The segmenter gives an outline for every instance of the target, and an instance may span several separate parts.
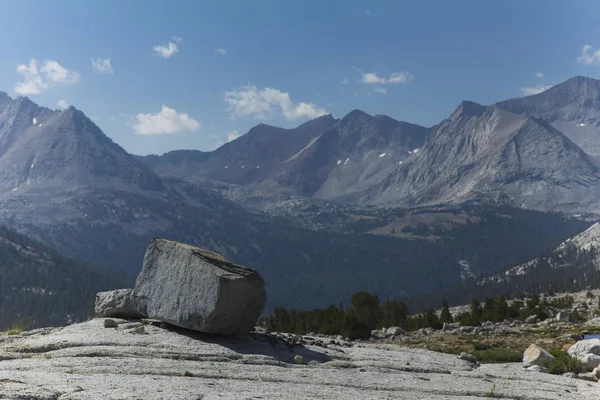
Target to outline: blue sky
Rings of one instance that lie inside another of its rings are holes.
[[[134,154],[160,153],[179,148],[210,150],[261,122],[290,128],[327,111],[339,118],[355,108],[429,126],[448,116],[461,100],[468,99],[485,104],[533,92],[578,74],[600,78],[600,5],[597,1],[512,0],[494,1],[356,1],[352,0],[304,1],[259,0],[253,1],[112,1],[2,1],[0,5],[0,51],[0,89],[13,96],[24,95],[51,109],[72,105],[84,111],[115,141]]]

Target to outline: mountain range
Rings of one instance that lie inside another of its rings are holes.
[[[0,224],[85,265],[108,279],[117,274],[129,285],[140,270],[145,247],[152,237],[159,236],[211,249],[234,261],[258,269],[265,278],[269,295],[267,311],[276,305],[306,308],[340,303],[355,291],[368,290],[386,298],[415,298],[450,287],[466,277],[486,275],[533,258],[590,226],[591,222],[575,218],[583,214],[593,217],[600,207],[600,174],[594,149],[600,138],[593,116],[600,111],[598,80],[575,77],[538,95],[484,106],[465,100],[449,118],[429,128],[355,110],[339,120],[328,114],[289,130],[260,124],[239,138],[211,152],[181,150],[158,156],[135,156],[125,152],[74,106],[60,111],[40,107],[24,97],[13,99],[0,92]],[[75,267],[72,272],[79,277],[86,275]]]
[[[323,124],[310,135],[305,134],[276,158],[266,151],[259,158],[263,166],[246,163],[246,148],[256,152],[256,139],[277,128],[259,125],[247,134],[211,153],[185,152],[188,159],[195,153],[196,164],[184,164],[182,156],[176,152],[139,158],[158,172],[189,179],[204,178],[239,185],[265,192],[281,191],[309,198],[330,200],[360,206],[411,207],[470,203],[501,204],[543,211],[577,213],[594,213],[600,209],[598,157],[600,153],[600,121],[596,122],[600,109],[600,81],[591,78],[574,77],[539,94],[500,102],[487,106],[464,100],[449,118],[430,128],[397,121],[385,116],[370,116],[356,109],[340,120],[322,116],[329,124]],[[251,179],[240,178],[241,170],[248,168],[261,168],[260,174],[254,173]],[[218,165],[209,160],[220,159],[223,152],[227,152],[227,163]],[[300,138],[295,129],[285,132],[285,137]]]

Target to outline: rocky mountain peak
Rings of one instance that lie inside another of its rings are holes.
[[[477,117],[482,115],[487,109],[487,107],[477,103],[470,101],[462,101],[450,118],[451,120],[455,120],[464,117],[472,117],[476,116]]]
[[[355,109],[350,112],[340,120],[340,128],[344,129],[343,128],[351,124],[364,123],[371,120],[373,117],[365,112],[359,109]]]

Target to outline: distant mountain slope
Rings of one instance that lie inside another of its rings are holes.
[[[534,275],[540,267],[546,266],[551,269],[558,270],[566,268],[576,270],[580,267],[581,261],[584,260],[591,265],[600,271],[600,223],[596,223],[586,230],[566,240],[550,253],[541,256],[535,259],[513,267],[484,279],[483,282],[510,282],[513,278],[517,276],[521,277],[529,275]],[[559,276],[559,271],[554,273]]]
[[[428,132],[427,128],[395,120],[383,115],[371,116],[359,110],[354,110],[343,118],[333,129],[324,133],[310,146],[281,166],[281,170],[276,177],[277,181],[285,187],[291,187],[295,193],[322,199],[333,199],[364,190],[382,179],[414,152],[418,152],[425,141]]]
[[[420,152],[398,168],[384,180],[366,191],[358,201],[364,204],[392,204],[397,205],[456,204],[469,201],[498,202],[525,208],[547,211],[562,211],[579,212],[600,209],[600,177],[597,163],[560,132],[541,119],[517,115],[495,106],[484,106],[470,102],[463,102],[449,119],[437,125]]]
[[[253,128],[245,135],[209,153],[193,151],[177,151],[158,156],[149,156],[137,158],[158,173],[192,180],[203,178],[252,187],[266,191],[281,190],[309,197],[332,199],[366,189],[377,182],[422,146],[429,130],[420,126],[398,121],[383,115],[371,116],[359,110],[354,110],[341,120],[335,120],[329,115],[317,118],[289,131],[261,124]]]
[[[542,118],[564,134],[587,153],[595,157],[600,157],[600,80],[578,76],[554,86],[543,92],[535,95],[503,101],[496,104],[496,106],[516,114],[533,117]]]
[[[16,319],[20,319],[28,327],[60,325],[84,320],[93,314],[94,299],[97,292],[119,284],[116,279],[101,275],[82,263],[67,259],[49,248],[23,236],[0,227],[0,330],[9,328]]]
[[[8,170],[0,178],[0,223],[48,245],[63,254],[89,262],[97,270],[114,271],[131,283],[139,271],[147,242],[156,235],[217,251],[233,261],[258,269],[267,282],[268,308],[278,304],[296,308],[310,308],[343,301],[353,292],[364,290],[375,292],[383,298],[432,293],[460,280],[464,269],[459,262],[465,261],[483,273],[533,257],[538,252],[555,246],[567,237],[585,228],[584,223],[559,216],[511,209],[474,210],[473,221],[463,223],[441,240],[432,239],[420,226],[410,235],[381,234],[404,227],[396,226],[385,213],[379,216],[355,214],[356,224],[348,224],[349,229],[329,229],[328,215],[313,211],[325,222],[322,230],[300,228],[293,219],[278,218],[249,210],[223,198],[210,186],[159,176],[112,142],[82,113],[76,110],[52,111],[39,107],[27,100],[4,97],[0,105],[0,165]],[[344,144],[344,137],[352,137],[345,153],[389,149],[395,149],[391,157],[416,157],[401,149],[412,148],[412,127],[391,121],[400,133],[384,137],[386,118],[359,115],[329,131],[337,143]],[[285,158],[302,159],[305,146]],[[363,123],[378,133],[364,135]],[[415,127],[414,134],[420,139],[424,128]],[[334,159],[342,154],[330,154],[325,160]],[[333,218],[352,218],[352,213]],[[382,136],[382,144],[375,140]]]
[[[257,125],[246,134],[226,144],[211,152],[203,152],[190,150],[174,151],[160,156],[153,155],[137,158],[155,170],[158,174],[174,176],[180,178],[208,178],[224,182],[243,185],[249,185],[269,179],[276,173],[282,163],[295,155],[322,133],[332,128],[338,122],[330,115],[325,115],[303,124],[294,129],[284,129],[262,124]]]

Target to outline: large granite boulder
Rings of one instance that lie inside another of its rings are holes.
[[[132,319],[138,319],[142,317],[142,315],[138,310],[137,306],[132,297],[133,289],[120,289],[109,291],[97,293],[94,310],[97,317],[102,317]]]
[[[536,365],[540,366],[547,361],[549,361],[556,358],[546,351],[546,350],[535,344],[531,344],[525,351],[523,355],[523,363],[527,366]]]
[[[568,350],[568,354],[579,359],[582,363],[584,367],[590,370],[599,366],[600,366],[600,339],[588,339],[579,341],[572,345]]]
[[[158,319],[179,327],[212,334],[225,335],[238,335],[248,333],[255,325],[266,303],[266,295],[264,281],[257,271],[231,263],[218,254],[181,243],[155,238],[150,243],[144,257],[143,268],[137,279],[133,294],[141,313],[148,318]]]

